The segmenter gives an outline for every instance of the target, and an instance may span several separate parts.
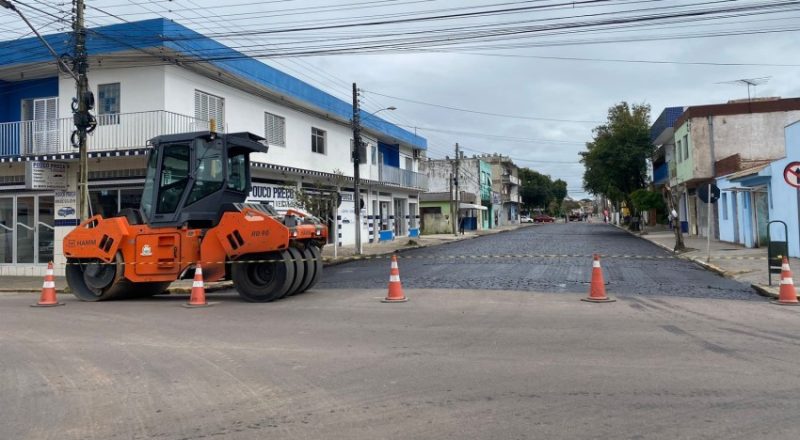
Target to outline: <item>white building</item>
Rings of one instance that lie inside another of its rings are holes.
[[[219,131],[249,131],[267,138],[270,147],[268,154],[253,154],[253,189],[250,199],[285,206],[293,203],[298,191],[313,197],[341,189],[343,201],[337,212],[327,214],[332,238],[341,245],[355,243],[351,117],[353,105],[166,19],[156,19],[97,28],[89,33],[90,89],[95,93],[98,125],[89,138],[90,165],[89,184],[92,213],[110,216],[127,207],[138,207],[144,176],[147,140],[157,135],[209,129],[209,120],[215,120]],[[71,104],[76,91],[73,78],[59,73],[51,56],[34,37],[0,43],[0,275],[39,275],[50,259],[62,264],[61,238],[77,224],[77,150],[69,141],[73,128]],[[361,111],[368,156],[361,166],[362,236],[365,243],[418,233],[418,198],[427,185],[425,176],[418,173],[418,160],[426,149],[426,140],[388,122]],[[68,52],[66,34],[46,36],[58,53]],[[199,56],[215,61],[197,63]]]

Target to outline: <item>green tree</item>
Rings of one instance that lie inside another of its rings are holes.
[[[519,168],[520,188],[520,193],[524,208],[528,210],[549,208],[552,202],[556,202],[555,206],[559,206],[567,194],[567,183],[561,179],[554,181],[548,176],[527,168]]]
[[[640,216],[642,212],[651,210],[662,211],[664,210],[664,202],[662,194],[658,192],[645,189],[640,189],[632,193],[630,197],[634,208],[638,211]],[[642,233],[645,233],[645,222],[641,222]]]
[[[646,183],[646,169],[647,159],[651,157],[654,149],[649,132],[650,106],[645,104],[635,104],[631,107],[628,103],[622,102],[609,109],[606,123],[593,129],[594,137],[592,142],[587,143],[587,151],[581,153],[581,163],[585,165],[584,178],[584,188],[592,194],[604,196],[616,204],[624,201],[631,205],[630,195],[638,189],[644,188]]]

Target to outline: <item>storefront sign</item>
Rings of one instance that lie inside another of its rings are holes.
[[[31,161],[25,163],[26,167],[25,178],[26,188],[34,190],[63,190],[67,189],[67,172],[68,168],[67,163],[46,161]]]
[[[55,217],[54,222],[55,226],[75,226],[78,224],[77,201],[77,191],[54,191],[54,201]]]
[[[282,185],[259,183],[253,183],[250,194],[247,199],[248,202],[267,202],[277,208],[285,208],[292,207],[295,201],[295,188],[286,185]]]

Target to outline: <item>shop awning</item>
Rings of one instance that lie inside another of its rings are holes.
[[[464,203],[460,203],[459,205],[459,209],[471,209],[484,210],[488,210],[488,208],[484,206],[480,205]]]

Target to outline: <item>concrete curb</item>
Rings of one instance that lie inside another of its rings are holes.
[[[768,298],[777,299],[779,296],[779,294],[775,292],[772,292],[770,287],[757,284],[751,284],[751,288],[752,288],[760,295]]]
[[[732,278],[732,276],[725,270],[717,266],[704,261],[700,259],[675,252],[673,248],[654,241],[649,240],[643,236],[630,231],[623,227],[614,224],[614,226],[626,232],[635,237],[642,239],[670,253],[676,257],[679,258],[696,263],[705,269],[715,272],[728,278]]]
[[[405,247],[374,254],[364,255],[364,258],[359,259],[343,257],[339,260],[333,260],[323,261],[323,267],[329,267],[356,261],[368,260],[377,257],[383,257],[398,253],[402,253],[413,250],[446,245],[468,240],[510,232],[526,227],[530,227],[534,224],[527,224],[513,229],[505,229],[480,235],[472,235],[454,240],[445,241],[440,243],[433,243],[421,245]]]

